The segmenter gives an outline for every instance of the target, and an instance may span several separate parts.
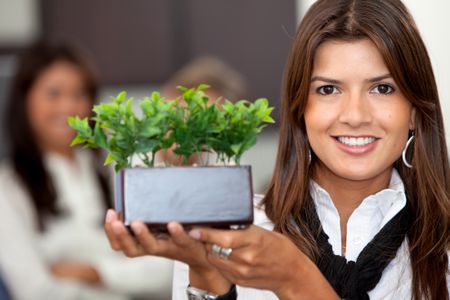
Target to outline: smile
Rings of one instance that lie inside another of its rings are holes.
[[[350,137],[340,136],[335,138],[341,143],[351,147],[363,147],[368,145],[376,141],[376,138],[374,137]]]

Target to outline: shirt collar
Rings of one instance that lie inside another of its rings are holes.
[[[364,199],[358,207],[357,210],[368,208],[374,209],[372,208],[378,209],[384,219],[382,223],[385,224],[400,210],[406,205],[406,197],[403,182],[397,170],[393,168],[388,188],[382,190]],[[318,184],[318,183],[311,179],[310,185],[311,195],[318,210],[325,210],[337,213],[337,210],[328,192]]]
[[[47,152],[43,154],[44,163],[47,167],[52,168],[57,168],[61,165],[67,165],[72,167],[72,168],[82,164],[87,165],[91,164],[89,151],[84,150],[80,149],[74,149],[74,158],[75,159],[71,160],[64,156],[58,153],[54,152]]]

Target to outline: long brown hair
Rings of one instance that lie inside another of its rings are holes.
[[[6,133],[10,146],[10,156],[13,169],[29,194],[37,213],[39,230],[45,230],[45,225],[44,219],[49,215],[57,215],[61,213],[56,204],[57,197],[54,185],[44,165],[42,152],[39,148],[27,115],[26,106],[28,95],[34,84],[43,72],[56,62],[67,62],[78,67],[82,75],[87,93],[93,105],[97,94],[97,82],[95,73],[88,61],[77,47],[68,43],[40,40],[23,51],[19,58],[17,72],[13,80],[6,111]],[[99,183],[103,193],[105,204],[109,207],[110,198],[108,185],[105,176],[99,172]]]
[[[309,148],[304,119],[304,113],[307,101],[315,53],[319,45],[328,40],[338,40],[351,41],[368,38],[377,46],[391,74],[403,93],[416,109],[414,134],[415,138],[411,155],[413,169],[406,168],[400,158],[394,164],[403,180],[412,211],[413,224],[408,233],[408,238],[412,271],[412,291],[413,299],[449,299],[446,281],[448,263],[450,211],[450,202],[449,198],[450,178],[448,157],[441,109],[436,84],[428,54],[412,17],[400,0],[375,1],[371,0],[320,0],[315,2],[303,19],[295,37],[285,73],[282,101],[282,113],[278,154],[274,175],[264,201],[267,215],[274,222],[276,230],[288,236],[313,260],[317,259],[317,245],[308,227],[308,212],[313,204],[309,195],[309,183],[316,158],[313,153],[310,163],[308,156]]]

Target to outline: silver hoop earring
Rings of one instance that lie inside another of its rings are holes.
[[[414,139],[415,137],[413,133],[410,138],[408,140],[402,153],[402,158],[403,162],[406,167],[411,168],[413,167],[412,164],[409,163],[406,158],[406,153],[410,145]]]
[[[308,150],[308,165],[310,165],[312,160],[311,150],[309,148]]]

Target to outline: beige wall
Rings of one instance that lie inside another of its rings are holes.
[[[38,1],[34,0],[0,0],[0,43],[8,44],[10,46],[20,46],[25,45],[39,34],[40,28],[40,24],[38,6]]]

